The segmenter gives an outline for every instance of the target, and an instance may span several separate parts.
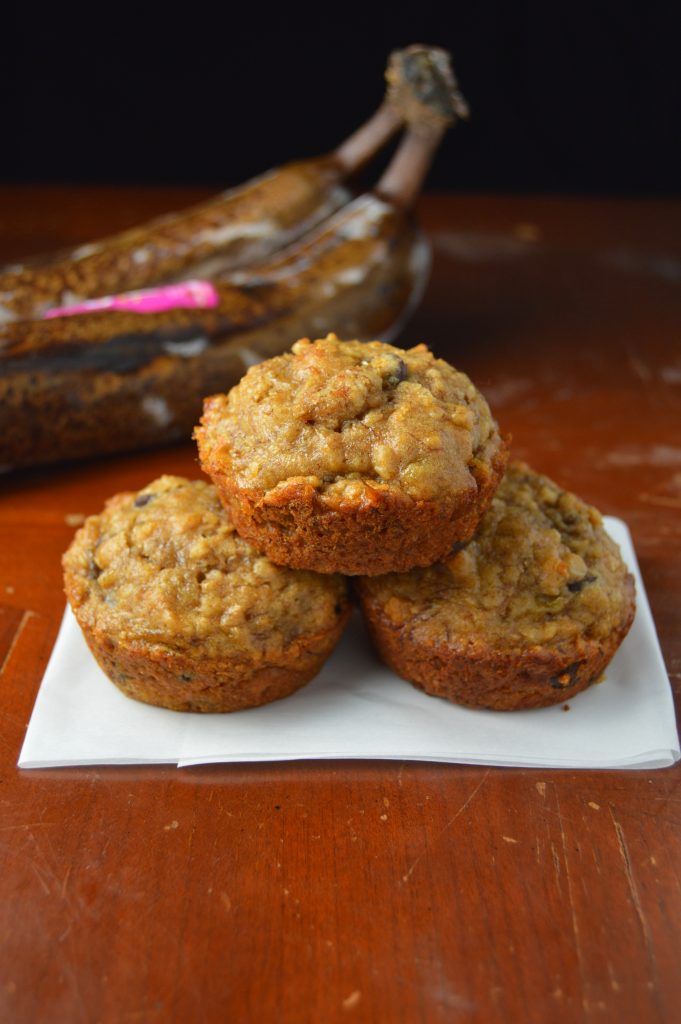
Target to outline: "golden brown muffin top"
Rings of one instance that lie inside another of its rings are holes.
[[[265,658],[285,652],[292,640],[303,635],[311,636],[334,627],[347,601],[344,579],[277,567],[239,537],[210,484],[165,475],[138,492],[117,495],[109,501],[102,513],[88,518],[63,558],[67,591],[81,626],[92,628],[120,642],[148,644],[204,658]]]
[[[204,466],[228,470],[238,487],[270,494],[297,481],[311,484],[327,502],[361,500],[366,483],[415,500],[445,499],[477,488],[471,469],[489,464],[502,444],[488,405],[467,376],[431,354],[423,344],[406,351],[380,342],[341,341],[332,333],[322,340],[299,340],[288,353],[251,368],[231,393],[208,399],[198,435]]]
[[[511,463],[473,540],[448,558],[430,567],[361,580],[361,588],[373,607],[380,606],[383,614],[397,627],[406,626],[420,641],[446,645],[453,641],[459,649],[468,642],[494,650],[526,650],[536,645],[558,645],[579,636],[596,640],[607,638],[625,619],[630,599],[625,583],[627,572],[617,546],[604,531],[598,511],[521,463]]]

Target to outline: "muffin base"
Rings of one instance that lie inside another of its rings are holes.
[[[432,564],[449,552],[453,545],[470,540],[491,502],[505,469],[508,458],[508,445],[503,441],[488,466],[472,469],[477,487],[453,502],[417,501],[397,497],[385,488],[366,486],[367,496],[361,504],[332,505],[324,501],[308,481],[297,480],[269,495],[238,488],[227,472],[209,464],[202,464],[215,485],[222,502],[229,510],[238,533],[276,564],[325,574],[332,573],[373,576]]]
[[[465,644],[430,645],[417,641],[407,626],[396,627],[362,590],[361,584],[357,587],[364,616],[374,644],[383,661],[400,676],[431,696],[441,697],[451,702],[474,708],[497,710],[518,710],[544,707],[564,702],[597,681],[611,660],[629,630],[635,614],[635,588],[633,578],[628,574],[625,584],[627,595],[626,609],[619,627],[603,643],[580,638],[559,647],[535,647],[525,651],[518,649],[494,650],[485,645],[484,638],[473,638]]]
[[[93,655],[106,675],[126,696],[145,703],[177,711],[190,711],[208,713],[225,713],[260,706],[288,696],[309,682],[320,670],[339,640],[350,612],[349,604],[340,615],[334,628],[319,634],[300,637],[292,642],[286,653],[286,664],[257,663],[233,659],[199,659],[180,653],[148,647],[141,643],[131,644],[115,643],[110,637],[101,635],[81,624],[84,636]]]

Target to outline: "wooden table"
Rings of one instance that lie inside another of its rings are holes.
[[[680,770],[638,772],[519,770],[405,763],[291,763],[191,768],[88,768],[18,772],[15,763],[63,609],[59,560],[73,533],[71,516],[98,511],[111,492],[141,486],[163,471],[196,475],[194,448],[186,446],[3,479],[0,496],[0,654],[2,694],[0,1019],[17,1024],[100,1022],[236,1022],[420,1024],[424,1022],[663,1022],[681,1019]],[[420,211],[434,243],[434,274],[422,307],[402,335],[404,344],[423,340],[466,370],[485,391],[519,455],[631,526],[673,686],[678,693],[681,670],[681,203],[440,196],[424,199]],[[204,196],[205,189],[4,189],[0,193],[3,258],[82,240]]]

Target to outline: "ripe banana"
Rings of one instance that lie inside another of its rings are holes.
[[[214,391],[228,389],[252,363],[282,351],[299,337],[337,332],[341,337],[390,338],[423,292],[429,264],[429,249],[409,212],[444,130],[463,112],[451,73],[439,55],[421,70],[417,92],[424,95],[422,111],[411,113],[405,137],[375,189],[352,200],[299,241],[264,263],[219,275],[211,281],[186,282],[104,301],[108,309],[92,310],[5,325],[0,331],[0,461],[6,468],[146,446],[188,436],[200,412],[202,397]],[[163,308],[168,289],[190,289],[197,293],[183,305],[176,298],[171,308]],[[440,110],[443,95],[450,95],[449,109]]]
[[[419,101],[419,64],[431,51],[423,46],[393,53],[386,74],[388,87],[385,99],[373,116],[330,154],[317,158],[289,163],[185,211],[169,214],[120,234],[61,253],[44,256],[23,265],[0,268],[0,323],[43,316],[49,309],[121,291],[144,288],[152,284],[188,276],[203,277],[265,259],[317,225],[352,198],[343,182],[365,164],[410,117]]]

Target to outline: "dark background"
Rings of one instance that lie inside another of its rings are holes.
[[[3,88],[3,150],[0,178],[6,182],[201,183],[231,186],[281,161],[330,149],[380,103],[384,62],[391,49],[416,41],[448,47],[473,119],[447,137],[429,179],[429,188],[450,189],[650,195],[678,195],[681,178],[681,88],[677,2],[630,5],[599,0],[589,3],[517,2],[419,3],[403,9],[392,5],[319,5],[313,7],[247,5],[165,7],[91,6],[78,15],[58,4],[44,11],[27,4],[3,30],[0,82]]]

